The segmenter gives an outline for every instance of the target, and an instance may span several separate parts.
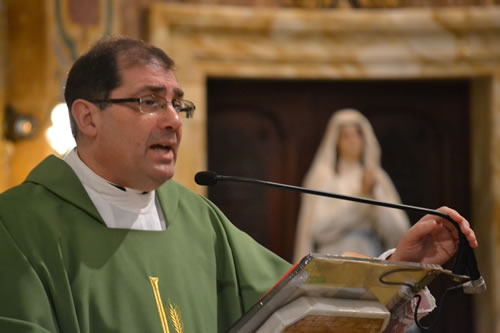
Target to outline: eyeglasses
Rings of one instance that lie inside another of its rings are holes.
[[[134,98],[110,99],[105,99],[89,100],[89,102],[96,103],[139,103],[140,112],[153,114],[165,110],[169,104],[179,113],[183,113],[186,118],[192,118],[194,113],[195,107],[194,103],[190,101],[181,98],[177,98],[171,101],[167,101],[165,98],[158,96],[154,95],[142,96],[144,97]]]

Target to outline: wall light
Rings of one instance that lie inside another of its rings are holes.
[[[51,116],[52,126],[47,129],[46,136],[48,140],[50,145],[59,155],[63,156],[74,147],[76,146],[76,144],[73,135],[72,137],[70,122],[68,109],[65,103],[60,103],[53,108],[51,112]]]
[[[4,127],[5,138],[8,140],[16,142],[16,141],[28,139],[34,136],[38,127],[38,121],[34,116],[17,112],[12,106],[8,105],[5,110]]]

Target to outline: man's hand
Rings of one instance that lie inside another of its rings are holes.
[[[454,256],[458,248],[459,242],[458,233],[455,227],[447,220],[438,216],[432,215],[426,215],[413,226],[408,231],[400,241],[395,251],[389,260],[396,261],[403,261],[416,262],[424,264],[437,264],[441,265],[445,263]],[[457,222],[469,243],[472,248],[476,248],[478,245],[474,232],[470,227],[470,223],[456,211],[447,207],[442,207],[437,210],[448,215]]]

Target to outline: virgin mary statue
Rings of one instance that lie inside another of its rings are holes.
[[[395,247],[410,225],[406,214],[400,210],[304,194],[302,200],[297,227],[295,253],[295,259],[298,260],[310,252],[341,255],[346,251],[358,252],[368,256],[377,256],[385,250]],[[334,113],[330,120],[323,138],[310,169],[306,175],[304,186],[316,190],[363,197],[396,203],[400,202],[399,196],[387,173],[380,167],[380,148],[370,122],[359,112],[352,109],[344,109]]]

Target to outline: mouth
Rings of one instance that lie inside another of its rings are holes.
[[[173,149],[174,148],[170,145],[158,144],[154,144],[149,147],[153,150],[162,151],[172,151]]]
[[[175,149],[175,145],[173,144],[161,143],[155,143],[157,144],[153,144],[149,147],[154,156],[164,162],[166,161],[170,161],[175,160],[176,154]]]

